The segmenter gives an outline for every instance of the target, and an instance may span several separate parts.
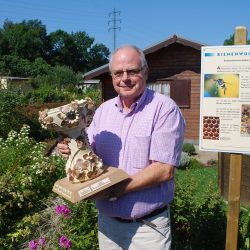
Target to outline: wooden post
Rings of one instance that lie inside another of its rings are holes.
[[[228,202],[228,207],[229,205],[228,212],[227,224],[226,243],[226,250],[237,250],[238,240],[238,228],[240,208],[240,197],[241,181],[242,159],[242,154],[230,154],[230,166],[229,179]],[[247,39],[247,31],[246,27],[240,26],[235,28],[234,45],[246,45]]]
[[[234,44],[237,45],[246,45],[247,43],[247,28],[244,26],[237,26],[235,29]]]
[[[238,236],[238,224],[239,220],[240,204],[240,197],[241,179],[242,159],[242,155],[240,154],[231,154],[230,157],[230,167],[229,180],[228,201],[228,213],[227,224],[226,245],[226,250],[237,250]]]

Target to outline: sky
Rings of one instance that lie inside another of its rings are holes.
[[[73,32],[84,31],[91,37],[95,39],[94,43],[102,43],[112,51],[114,48],[114,29],[115,27],[115,46],[118,47],[125,44],[132,44],[144,49],[160,42],[176,34],[178,36],[207,45],[223,45],[224,40],[229,38],[234,33],[236,26],[246,26],[249,31],[250,27],[250,0],[239,0],[235,1],[227,0],[210,0],[208,1],[196,0],[100,0],[0,0],[0,28],[3,28],[3,24],[6,19],[18,23],[24,20],[39,19],[46,27],[48,34],[57,30],[61,29],[69,33]],[[116,22],[112,21],[116,18]]]

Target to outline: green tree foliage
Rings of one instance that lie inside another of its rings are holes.
[[[85,72],[102,65],[108,63],[109,50],[104,44],[94,44],[94,37],[89,37],[86,32],[81,31],[70,34],[62,30],[58,30],[49,34],[48,34],[45,26],[38,20],[23,21],[20,23],[13,23],[12,21],[6,20],[0,30],[0,74],[5,75],[28,77],[34,77],[38,75],[42,75],[47,74],[51,66],[68,66],[75,72]]]
[[[48,74],[36,77],[35,80],[36,84],[39,86],[45,85],[49,85],[53,88],[64,89],[68,90],[75,87],[75,84],[81,80],[82,78],[80,74],[75,74],[70,67],[64,66],[54,66],[48,73]]]
[[[45,57],[46,52],[45,47],[47,41],[46,26],[42,25],[41,21],[35,20],[23,21],[20,23],[15,24],[7,19],[4,23],[3,28],[1,33],[2,35],[0,43],[1,47],[1,55],[10,55],[25,59],[32,61],[39,57]]]
[[[21,58],[17,56],[13,55],[3,55],[0,61],[0,71],[3,75],[7,75],[23,77],[35,77],[39,75],[42,75],[47,74],[51,67],[45,60],[40,57],[37,58],[32,62],[27,59]]]
[[[108,62],[109,51],[107,47],[102,44],[94,44],[94,38],[89,37],[85,32],[78,32],[70,34],[62,30],[58,30],[58,31],[51,33],[49,37],[51,48],[50,52],[48,52],[52,65],[63,65],[70,66],[75,72],[79,71],[84,72],[100,66]]]
[[[108,62],[107,58],[109,54],[109,51],[107,47],[106,47],[102,44],[96,44],[90,49],[89,54],[90,59],[88,65],[88,69],[95,68],[100,66],[104,64],[104,62],[106,63]]]
[[[66,32],[62,30],[57,30],[59,31],[53,32],[49,35],[50,45],[51,45],[51,49],[49,52],[50,62],[54,65],[63,65],[70,66],[75,69],[76,65],[75,64],[78,58],[77,49],[77,48],[71,36]]]
[[[224,41],[223,45],[234,45],[234,34],[232,35],[230,35],[230,37]],[[247,40],[247,44],[250,44],[250,40]]]

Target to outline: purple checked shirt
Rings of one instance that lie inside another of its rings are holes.
[[[185,122],[181,113],[178,107],[173,100],[168,97],[154,92],[146,88],[143,94],[136,103],[133,104],[130,113],[124,112],[119,96],[105,102],[97,109],[92,122],[87,132],[89,137],[90,142],[97,155],[102,158],[104,164],[119,168],[131,175],[138,173],[148,166],[153,161],[157,161],[171,165],[178,166],[184,137]],[[172,179],[154,187],[126,194],[120,197],[115,201],[101,200],[97,200],[97,207],[100,212],[112,217],[119,217],[128,219],[141,217],[171,202],[174,194],[174,180]]]

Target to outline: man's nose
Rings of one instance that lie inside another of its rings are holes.
[[[127,71],[123,71],[122,80],[127,80],[129,78],[128,75]]]

